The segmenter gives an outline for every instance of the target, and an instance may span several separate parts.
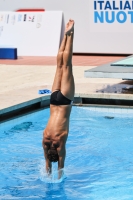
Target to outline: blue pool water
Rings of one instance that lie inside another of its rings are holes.
[[[20,199],[24,200],[29,199],[34,200],[44,199],[49,200],[53,199],[60,200],[117,200],[133,200],[133,113],[122,114],[121,111],[103,112],[102,109],[98,111],[92,110],[88,108],[78,107],[73,107],[70,122],[70,131],[66,147],[67,153],[64,172],[66,177],[60,183],[56,183],[57,164],[54,164],[53,168],[54,174],[51,179],[46,177],[44,166],[45,165],[41,143],[42,137],[42,132],[47,122],[49,115],[49,109],[45,109],[40,111],[5,123],[0,125],[0,199],[3,200],[14,199],[12,200]]]

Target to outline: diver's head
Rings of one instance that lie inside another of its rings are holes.
[[[54,147],[50,147],[50,150],[49,148],[47,156],[50,162],[57,162],[59,159],[58,153],[56,148]]]

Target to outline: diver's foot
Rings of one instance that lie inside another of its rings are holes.
[[[65,34],[68,35],[72,32],[74,32],[74,20],[72,20],[70,19],[66,26],[65,30]]]

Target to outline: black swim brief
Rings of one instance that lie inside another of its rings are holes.
[[[64,96],[60,91],[56,91],[52,93],[51,96],[50,100],[50,104],[55,105],[68,105],[72,104],[73,101],[72,101]]]

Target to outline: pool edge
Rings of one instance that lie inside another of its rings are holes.
[[[133,109],[133,95],[129,94],[123,94],[99,93],[88,94],[86,93],[76,93],[74,98],[74,102],[73,106],[88,106],[95,107],[93,106],[100,107],[109,107],[126,108]],[[19,115],[25,114],[29,112],[33,111],[47,107],[49,107],[50,103],[50,95],[43,95],[39,97],[25,102],[5,108],[1,109],[0,112],[0,123],[9,119],[11,119],[16,116],[21,116]]]

